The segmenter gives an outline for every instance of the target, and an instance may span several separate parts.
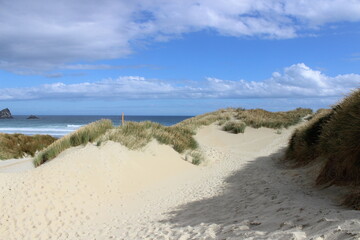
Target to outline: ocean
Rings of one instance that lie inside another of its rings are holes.
[[[95,121],[102,119],[108,119],[112,120],[113,124],[117,126],[121,124],[121,116],[83,116],[85,115],[77,116],[72,115],[70,116],[62,116],[54,115],[50,116],[38,115],[39,119],[27,119],[28,116],[15,115],[13,119],[0,119],[0,133],[20,133],[28,135],[43,134],[47,134],[56,137],[61,137],[65,135],[74,131],[80,127]],[[125,116],[125,121],[134,121],[138,122],[147,120],[159,123],[166,126],[170,126],[182,121],[193,116]]]

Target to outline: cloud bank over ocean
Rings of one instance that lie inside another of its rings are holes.
[[[100,99],[196,99],[204,98],[211,99],[234,99],[257,98],[327,98],[339,97],[350,92],[353,89],[359,87],[360,81],[360,75],[356,74],[346,74],[333,77],[325,75],[320,71],[311,69],[303,63],[299,63],[285,68],[283,73],[274,72],[271,77],[265,80],[256,82],[244,80],[226,80],[210,77],[200,82],[173,82],[164,80],[152,79],[136,76],[125,76],[114,79],[106,79],[95,82],[87,82],[72,84],[66,84],[61,82],[30,87],[8,88],[0,89],[0,100],[25,100],[48,99],[89,99],[93,98]]]
[[[60,2],[40,0],[34,1],[14,0],[0,2],[0,9],[7,9],[0,16],[0,69],[23,74],[38,74],[44,71],[71,68],[77,67],[83,69],[79,61],[94,61],[106,59],[115,59],[127,56],[132,53],[136,47],[153,42],[160,42],[180,37],[184,34],[199,31],[213,31],[223,36],[285,39],[314,34],[318,29],[326,27],[336,27],[337,23],[360,21],[360,5],[358,0],[322,0],[312,1],[308,0],[298,1],[276,0],[244,0],[240,1],[192,0],[179,1],[157,0],[136,0],[132,1],[120,0],[107,0],[102,2],[85,0],[75,1],[65,0]]]

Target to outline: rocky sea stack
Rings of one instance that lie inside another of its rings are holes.
[[[6,108],[0,111],[0,119],[9,119],[13,118],[9,109],[7,108]]]
[[[40,118],[34,115],[30,115],[27,119],[38,119]]]

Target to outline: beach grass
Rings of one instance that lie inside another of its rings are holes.
[[[213,112],[207,113],[190,118],[176,124],[175,126],[182,128],[188,129],[190,131],[196,131],[199,127],[203,126],[207,126],[213,123],[218,122],[225,122],[231,120],[233,117],[235,109],[231,108],[226,108],[228,109],[221,109]]]
[[[236,134],[240,133],[244,133],[246,126],[246,124],[244,122],[240,121],[229,121],[223,126],[223,130],[228,132]]]
[[[188,149],[197,149],[197,143],[193,137],[194,133],[193,131],[177,126],[172,126],[168,127],[160,124],[148,121],[143,122],[126,122],[126,124],[110,130],[101,138],[101,141],[105,141],[109,140],[113,141],[118,142],[130,149],[138,149],[143,147],[153,139],[156,139],[159,143],[169,145],[173,147],[177,152],[181,153]]]
[[[254,128],[258,128],[263,127],[275,129],[287,128],[288,127],[296,124],[300,122],[302,118],[306,117],[308,115],[312,114],[312,110],[304,108],[298,108],[291,111],[282,112],[284,111],[278,112],[271,112],[261,109],[249,109],[251,110],[238,109],[236,110],[237,114],[235,116],[236,119],[243,121],[246,125]]]
[[[153,139],[155,139],[160,143],[169,145],[173,147],[175,151],[182,153],[187,150],[193,150],[197,148],[198,144],[194,138],[196,131],[199,127],[209,125],[217,121],[224,120],[226,121],[230,119],[231,115],[231,109],[225,109],[196,116],[185,120],[172,126],[164,126],[158,123],[148,121],[140,122],[127,122],[122,126],[107,131],[101,139],[101,141],[105,141],[109,140],[121,143],[122,144],[130,149],[138,149],[143,147]]]
[[[323,184],[332,183],[340,185],[355,184],[360,186],[360,88],[333,108],[334,113],[324,128],[320,136],[319,149],[320,154],[328,159],[327,163],[317,179],[318,184]]]
[[[321,109],[316,112],[306,124],[296,129],[291,137],[286,153],[286,158],[295,160],[295,166],[303,166],[308,164],[316,159],[320,154],[318,147],[319,140],[323,129],[326,124],[330,119],[333,114],[333,109]]]
[[[263,127],[277,129],[286,128],[290,126],[294,125],[298,123],[307,116],[311,116],[313,110],[305,108],[298,108],[294,110],[290,111],[272,112],[261,109],[251,109],[247,110],[243,108],[227,108],[197,116],[183,121],[177,124],[177,126],[185,127],[190,130],[196,130],[199,126],[209,125],[216,122],[220,125],[226,124],[230,121],[238,122],[242,122],[246,125],[254,128],[258,128]]]
[[[52,159],[53,159],[66,149],[77,146],[86,144],[94,141],[103,134],[109,129],[113,128],[112,120],[103,119],[98,121],[94,122],[80,128],[76,131],[72,133],[61,138],[54,142],[38,154],[36,156],[33,161],[34,165],[38,166]]]
[[[180,153],[190,152],[193,156],[191,161],[195,164],[200,164],[203,158],[195,151],[198,147],[198,144],[194,138],[195,133],[199,127],[209,125],[217,122],[223,124],[227,131],[234,133],[242,133],[248,124],[253,127],[267,127],[278,128],[280,125],[285,127],[298,122],[312,110],[306,109],[297,109],[293,111],[273,113],[258,109],[254,110],[247,110],[240,108],[228,108],[192,117],[172,126],[164,126],[158,123],[148,121],[140,122],[126,122],[122,125],[114,128],[110,120],[103,120],[89,124],[55,142],[37,155],[34,160],[35,166],[39,166],[45,162],[54,158],[60,153],[66,149],[75,146],[83,145],[95,141],[97,146],[101,146],[102,142],[111,141],[118,142],[130,149],[134,150],[139,149],[145,146],[153,139],[157,140],[159,143],[169,145],[176,151]]]
[[[290,140],[286,155],[287,159],[294,162],[299,165],[303,165],[315,161],[321,161],[323,166],[317,174],[316,184],[324,186],[337,185],[353,186],[355,192],[345,198],[344,204],[360,210],[360,195],[358,190],[360,186],[360,89],[357,89],[330,110],[323,110],[319,112],[310,120],[308,124],[295,132]]]
[[[195,165],[197,165],[201,164],[201,161],[202,163],[204,159],[201,153],[199,152],[195,152],[197,151],[193,152],[189,155],[192,157],[191,163]]]
[[[312,112],[310,109],[297,109],[293,111],[273,113],[262,110],[250,110],[230,108],[223,109],[213,112],[200,115],[185,120],[173,126],[164,126],[160,124],[148,121],[142,122],[128,122],[123,126],[108,130],[100,139],[101,143],[109,140],[118,142],[132,150],[141,148],[148,144],[152,139],[156,139],[160,143],[172,146],[177,152],[182,153],[186,151],[191,151],[197,149],[198,144],[194,138],[197,129],[202,126],[206,126],[216,122],[224,125],[223,130],[237,134],[245,132],[246,122],[237,119],[239,112],[246,112],[250,111],[250,113],[242,115],[244,120],[248,122],[252,126],[260,127],[261,126],[276,128],[280,127],[286,127],[298,123],[301,119]],[[194,157],[193,162],[198,165],[203,158],[199,157]]]
[[[2,160],[16,158],[20,158],[28,156],[34,156],[36,152],[40,151],[55,141],[57,139],[48,135],[39,135],[29,136],[21,134],[0,134],[0,159]]]

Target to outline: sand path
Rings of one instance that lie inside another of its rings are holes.
[[[360,215],[358,211],[354,211],[335,205],[340,189],[317,189],[313,187],[310,168],[290,170],[277,163],[277,159],[282,155],[292,129],[284,130],[279,134],[270,129],[256,129],[247,128],[245,134],[234,135],[220,131],[216,125],[201,128],[196,136],[208,161],[205,166],[195,167],[182,160],[180,156],[170,148],[153,142],[143,151],[129,151],[118,144],[111,142],[100,148],[90,145],[67,151],[56,159],[38,168],[16,173],[0,173],[0,188],[2,195],[0,202],[0,239],[319,239],[358,239],[360,235]]]

